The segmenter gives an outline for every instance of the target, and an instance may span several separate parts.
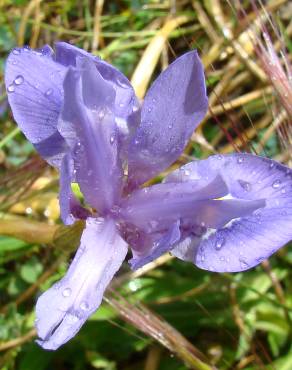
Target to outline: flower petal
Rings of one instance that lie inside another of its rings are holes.
[[[185,255],[188,260],[192,252],[194,263],[201,268],[213,271],[223,272],[227,271],[232,272],[245,270],[255,266],[268,257],[292,239],[292,170],[272,160],[248,154],[233,154],[224,156],[213,156],[205,160],[191,163],[183,167],[190,173],[189,177],[200,178],[216,176],[220,173],[229,189],[229,197],[233,198],[256,201],[263,198],[266,204],[263,208],[232,222],[224,227],[220,226],[218,230],[212,230],[205,235],[199,245],[189,243]],[[177,171],[177,177],[182,176]],[[173,181],[176,174],[172,174]]]
[[[62,85],[66,69],[61,65],[54,61],[52,49],[48,47],[34,51],[27,47],[14,49],[10,54],[6,62],[5,75],[5,81],[8,95],[8,99],[15,119],[21,129],[29,141],[33,143],[41,155],[52,165],[59,167],[66,147],[65,141],[57,131],[57,120],[61,107],[63,90]]]
[[[140,107],[139,102],[129,81],[118,69],[97,57],[85,51],[65,42],[57,42],[56,47],[57,61],[64,65],[76,67],[77,65],[77,60],[81,57],[86,58],[95,64],[95,66],[102,78],[107,81],[109,85],[115,90],[115,96],[113,110],[118,128],[118,132],[122,147],[123,157],[126,158],[128,151],[128,145],[131,135],[132,137],[140,121]],[[93,95],[92,98],[96,99],[97,95]]]
[[[55,43],[56,55],[56,61],[61,64],[65,66],[71,66],[76,67],[76,64],[78,57],[84,57],[92,59],[94,61],[98,61],[100,58],[89,53],[88,52],[73,45],[65,42],[57,42]]]
[[[150,232],[160,228],[167,228],[177,220],[181,218],[194,216],[197,214],[196,207],[202,208],[200,201],[222,197],[228,193],[226,185],[221,176],[218,176],[208,183],[197,181],[191,181],[180,183],[163,183],[154,185],[148,188],[139,189],[135,191],[121,203],[121,208],[120,213],[122,218],[144,230]]]
[[[81,239],[81,244],[67,273],[63,279],[55,284],[48,290],[39,297],[36,307],[36,324],[38,335],[41,339],[37,342],[44,348],[50,350],[55,350],[75,336],[89,316],[96,311],[100,304],[105,290],[116,272],[120,267],[127,254],[127,245],[118,233],[113,220],[97,219],[89,218]]]
[[[192,51],[176,59],[155,81],[146,95],[142,109],[141,116],[141,124],[138,128],[136,134],[131,143],[129,155],[129,181],[134,186],[138,185],[151,178],[166,168],[177,159],[184,149],[191,134],[204,117],[206,113],[208,105],[203,68],[202,64],[196,51]]]
[[[171,250],[174,246],[180,239],[181,235],[179,225],[179,221],[176,221],[164,234],[154,241],[151,247],[150,251],[147,251],[146,255],[132,258],[129,262],[133,271],[156,259],[165,253]]]
[[[64,105],[60,117],[58,126],[59,130],[71,148],[73,152],[74,167],[76,179],[87,202],[93,207],[97,208],[99,212],[107,212],[120,196],[122,179],[122,170],[119,155],[119,143],[117,139],[117,130],[113,115],[110,110],[114,93],[109,87],[107,82],[101,77],[97,70],[91,68],[87,68],[90,61],[86,60],[86,69],[82,69],[81,76],[78,71],[70,67],[64,81]],[[95,110],[89,97],[89,93],[97,91],[99,88],[100,92],[96,97],[96,106],[98,110]],[[109,90],[113,92],[113,96],[109,96]],[[110,98],[108,103],[106,103],[108,97]],[[107,92],[106,95],[101,92]]]

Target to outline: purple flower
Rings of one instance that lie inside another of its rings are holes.
[[[100,305],[104,291],[125,258],[130,245],[133,256],[130,262],[133,269],[139,268],[167,251],[181,259],[190,261],[202,269],[220,272],[242,271],[255,266],[268,257],[292,238],[292,170],[274,161],[249,154],[216,155],[204,160],[192,162],[169,174],[162,183],[142,188],[144,183],[164,170],[177,159],[184,149],[190,136],[205,115],[208,105],[202,64],[196,51],[188,52],[176,60],[158,77],[149,90],[141,106],[127,78],[112,66],[80,49],[62,42],[56,44],[56,55],[49,46],[36,51],[25,48],[13,50],[7,61],[5,78],[9,100],[16,121],[28,139],[48,162],[60,170],[60,199],[61,215],[65,224],[72,224],[77,218],[86,219],[86,227],[83,233],[80,246],[66,275],[39,298],[36,306],[39,343],[45,349],[56,349],[72,338],[87,319]],[[95,211],[91,213],[80,205],[71,190],[71,182],[78,182],[86,202]]]

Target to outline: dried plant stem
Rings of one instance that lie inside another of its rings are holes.
[[[22,336],[4,343],[0,344],[0,352],[2,352],[21,345],[29,341],[36,336],[36,331],[35,329],[31,329],[29,332]]]
[[[272,94],[273,90],[274,89],[270,86],[260,89],[254,91],[243,95],[239,97],[215,106],[212,109],[212,113],[209,111],[206,118],[209,118],[214,115],[218,115],[226,112],[233,109],[237,108],[254,100],[260,98],[264,95],[267,95]]]
[[[20,46],[24,44],[25,36],[26,26],[28,22],[28,19],[36,7],[40,4],[42,0],[31,0],[28,4],[23,13],[19,27],[18,36],[17,42]]]
[[[108,291],[104,297],[105,301],[117,310],[124,319],[146,334],[153,338],[173,353],[179,358],[184,361],[187,366],[195,370],[215,370],[216,368],[208,364],[207,363],[204,355],[196,348],[184,337],[164,320],[156,315],[146,307],[137,304],[133,305],[121,297],[117,300],[113,295],[117,296],[117,292],[111,291],[111,295]]]
[[[190,21],[190,17],[185,16],[181,16],[176,18],[168,19],[165,23],[161,30],[157,32],[157,33],[150,42],[144,52],[135,70],[131,79],[132,86],[133,86],[137,96],[142,99],[144,96],[148,85],[151,79],[154,70],[159,60],[160,55],[169,36],[172,31],[181,25],[189,21]]]
[[[102,11],[104,3],[104,0],[96,0],[95,4],[94,23],[93,33],[92,42],[92,52],[94,52],[98,49],[99,43],[100,38],[101,40],[101,23],[100,23]]]

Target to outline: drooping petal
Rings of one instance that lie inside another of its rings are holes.
[[[100,75],[97,70],[88,67],[89,60],[85,60],[86,66],[80,73],[70,67],[64,81],[64,105],[59,120],[58,129],[67,142],[73,152],[74,167],[76,179],[87,202],[92,206],[96,208],[102,213],[110,209],[120,196],[122,177],[122,170],[119,155],[119,143],[117,139],[117,130],[113,115],[110,110],[114,93],[108,84]],[[94,92],[100,89],[100,93],[96,98],[96,111],[92,103],[91,98],[89,98],[90,92]],[[110,91],[112,91],[113,97],[110,96]],[[111,98],[107,103],[107,97]]]
[[[62,86],[66,68],[54,61],[52,49],[47,46],[40,50],[32,50],[27,47],[14,49],[10,54],[7,60],[5,70],[5,80],[9,103],[12,109],[13,115],[20,128],[30,142],[32,142],[40,154],[53,166],[60,167],[61,160],[66,149],[65,141],[57,131],[57,121],[62,102],[63,87]]]
[[[153,238],[154,240],[150,250],[147,251],[144,255],[132,258],[129,262],[133,271],[156,259],[165,253],[171,250],[174,246],[180,239],[181,235],[179,225],[179,221],[176,221],[163,235],[157,238]]]
[[[186,145],[191,134],[206,114],[208,103],[206,92],[205,82],[202,64],[196,51],[190,51],[174,61],[156,80],[151,87],[146,95],[142,109],[141,116],[141,124],[138,128],[136,134],[131,143],[129,155],[129,180],[133,187],[138,185],[151,178],[169,166],[182,152]]]
[[[229,188],[229,197],[233,198],[256,201],[260,199],[265,199],[265,206],[249,215],[236,220],[216,230],[212,230],[205,235],[199,245],[189,243],[185,255],[188,260],[192,253],[194,263],[199,267],[204,269],[221,272],[227,271],[232,272],[245,270],[255,266],[268,257],[292,239],[292,170],[272,160],[248,154],[234,154],[223,156],[214,156],[202,161],[193,162],[183,167],[191,175],[187,177],[200,178],[216,176],[220,174]],[[181,178],[181,173],[177,172],[171,175],[171,180]],[[174,255],[177,250],[173,249]]]
[[[113,220],[97,219],[89,218],[82,236],[80,246],[68,271],[64,278],[55,284],[48,290],[39,297],[36,307],[36,324],[38,335],[40,339],[38,342],[43,348],[50,350],[55,350],[75,336],[90,315],[96,311],[100,304],[105,290],[116,272],[120,267],[127,253],[127,245],[118,233]]]

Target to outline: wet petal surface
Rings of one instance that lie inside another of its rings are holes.
[[[203,68],[196,51],[192,51],[176,59],[154,82],[147,93],[142,107],[141,118],[141,124],[132,140],[129,155],[129,180],[133,187],[144,182],[157,174],[169,166],[180,155],[187,143],[191,134],[204,117],[208,106]]]
[[[27,47],[15,49],[11,52],[6,62],[5,75],[5,81],[9,102],[15,119],[22,131],[31,143],[33,143],[40,154],[53,166],[60,167],[61,160],[66,148],[65,142],[57,130],[57,122],[62,103],[63,87],[63,81],[66,70],[61,64],[55,62],[52,49],[48,46],[40,50],[32,50]]]
[[[38,342],[43,348],[50,350],[55,350],[72,338],[80,329],[89,316],[96,311],[100,304],[105,290],[116,272],[120,267],[127,253],[127,245],[117,232],[114,222],[111,220],[89,218],[82,236],[80,246],[64,278],[55,284],[48,290],[39,297],[36,307],[36,324],[38,335],[40,339]]]
[[[98,209],[99,212],[103,213],[110,209],[113,204],[118,200],[121,191],[122,175],[123,175],[119,155],[119,143],[117,139],[117,129],[111,109],[113,102],[114,94],[113,90],[94,68],[88,68],[89,60],[85,60],[85,67],[80,73],[70,67],[68,72],[64,81],[64,105],[59,121],[58,128],[62,135],[66,140],[72,151],[76,181],[78,182],[87,202],[92,206]],[[96,96],[96,110],[90,94],[96,91],[98,87],[105,92]]]

